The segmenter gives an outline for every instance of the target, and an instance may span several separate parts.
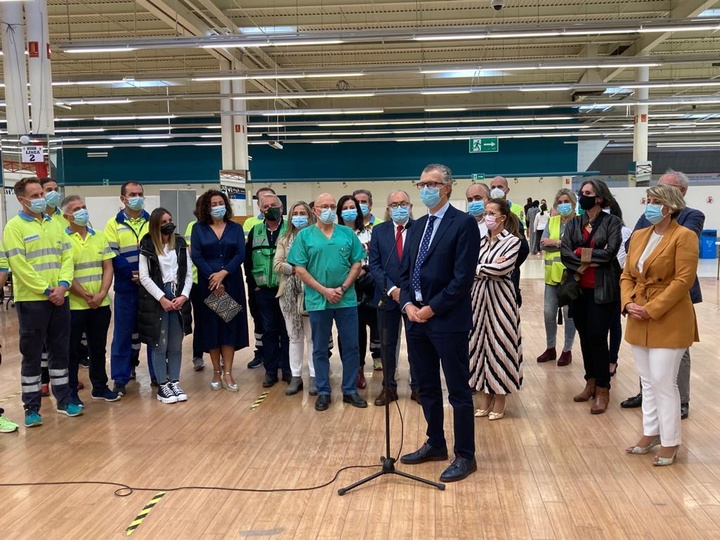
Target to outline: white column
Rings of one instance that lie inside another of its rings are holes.
[[[2,31],[3,69],[4,75],[6,106],[7,128],[8,135],[21,135],[30,133],[25,48],[25,36],[22,6],[23,2],[2,2],[2,18],[3,22],[0,26]]]
[[[232,111],[231,101],[228,97],[220,99],[221,113],[222,168],[222,170],[234,170],[233,134],[232,119],[231,113]],[[222,95],[230,95],[231,91],[231,85],[230,81],[220,81],[220,91]],[[220,72],[230,72],[231,63],[227,60],[221,58],[220,63]]]
[[[232,116],[233,126],[233,133],[234,165],[236,170],[250,170],[249,159],[247,129],[247,117],[243,114],[237,114]],[[232,81],[232,95],[245,94],[245,81],[242,80]],[[246,109],[246,101],[242,100],[232,100],[232,108],[233,112],[244,112]]]
[[[49,40],[47,0],[35,0],[31,2],[24,2],[27,31],[28,59],[30,87],[32,130],[34,135],[54,135],[54,105],[53,100]]]
[[[640,104],[635,107],[633,157],[634,161],[647,161],[648,157],[648,127],[649,125],[648,104]],[[649,67],[638,67],[636,74],[636,82],[640,83],[649,81]],[[649,96],[649,88],[638,88],[636,95],[638,100],[647,100]]]

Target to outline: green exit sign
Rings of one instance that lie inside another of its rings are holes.
[[[471,177],[473,181],[481,181],[485,180],[485,174],[483,173],[472,173]]]
[[[497,137],[490,137],[486,138],[469,138],[469,153],[480,153],[499,152],[499,142]]]

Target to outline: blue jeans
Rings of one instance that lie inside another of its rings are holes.
[[[556,344],[558,304],[557,292],[558,286],[555,286],[546,284],[544,291],[544,318],[546,334],[546,340],[547,348],[555,348]],[[562,352],[568,351],[572,350],[576,331],[574,319],[569,317],[569,305],[563,308],[563,318],[565,327],[564,332],[564,342]]]
[[[156,377],[159,384],[165,384],[168,380],[168,372],[171,381],[179,381],[182,355],[182,342],[184,336],[179,312],[175,311],[166,312],[162,310],[161,319],[161,331],[158,345],[152,349],[152,361]],[[170,289],[171,284],[165,284],[165,291],[167,299],[173,299]]]
[[[333,320],[335,320],[339,337],[343,344],[341,359],[343,366],[342,393],[346,395],[357,393],[356,379],[359,367],[358,336],[358,316],[357,307],[347,307],[345,308],[330,308],[319,311],[310,311],[309,314],[312,331],[313,347],[313,359],[315,370],[316,384],[319,395],[331,395],[331,388],[329,378],[329,358],[327,346],[331,333]]]

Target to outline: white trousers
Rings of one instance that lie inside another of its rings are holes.
[[[659,434],[662,446],[671,447],[679,445],[681,441],[680,395],[677,383],[677,378],[680,364],[685,348],[651,348],[633,345],[632,350],[636,368],[640,377],[642,389],[643,432],[644,436],[655,436]]]
[[[293,337],[293,330],[289,321],[290,319],[287,313],[283,311],[283,314],[289,339],[289,361],[292,377],[298,377],[302,375],[303,357],[304,357],[309,369],[309,373],[311,377],[315,377],[315,372],[312,354],[312,332],[309,317],[302,315],[303,329],[298,336]]]

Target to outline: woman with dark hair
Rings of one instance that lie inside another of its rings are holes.
[[[357,387],[363,390],[367,385],[364,371],[366,350],[368,339],[367,327],[370,327],[370,350],[375,370],[382,370],[382,365],[379,333],[377,323],[377,306],[373,305],[375,286],[374,280],[368,266],[369,261],[367,256],[362,262],[362,268],[360,274],[355,283],[355,288],[358,302],[359,344],[359,352],[360,364],[357,377]],[[364,219],[358,202],[352,195],[344,195],[338,200],[337,209],[338,223],[351,228],[356,234],[368,255],[372,229],[364,225]],[[341,352],[343,343],[339,343]]]
[[[579,281],[581,294],[571,303],[572,315],[579,335],[584,364],[586,384],[584,390],[573,398],[575,402],[585,402],[595,398],[591,410],[591,414],[601,414],[606,411],[609,401],[610,377],[608,343],[608,332],[614,312],[618,309],[620,267],[616,257],[622,240],[620,219],[601,211],[612,203],[613,198],[605,182],[593,179],[584,181],[580,189],[579,205],[585,214],[577,216],[568,222],[561,243],[561,260],[570,275]]]
[[[172,220],[172,216],[165,208],[157,208],[152,212],[149,222],[149,232],[140,240],[139,275],[140,282],[137,323],[140,340],[153,348],[152,361],[159,386],[156,399],[166,404],[187,401],[187,396],[179,384],[181,366],[183,337],[191,332],[191,316],[189,298],[192,285],[192,273],[189,267],[187,244],[183,237],[175,233],[176,226]]]
[[[610,325],[609,334],[609,369],[611,377],[615,376],[617,369],[619,354],[622,338],[622,326],[620,305],[614,314]],[[616,216],[622,221],[622,241],[617,255],[617,259],[621,269],[625,267],[626,253],[625,246],[630,237],[633,232],[624,224],[622,212],[617,200],[613,199],[611,206],[602,210]]]
[[[289,360],[292,378],[285,391],[285,395],[294,395],[303,389],[302,369],[304,357],[308,366],[309,372],[309,395],[313,396],[317,395],[317,389],[315,381],[315,371],[312,356],[312,335],[310,321],[304,305],[304,284],[295,274],[295,267],[287,263],[287,256],[294,240],[300,230],[314,224],[316,217],[306,202],[300,201],[291,206],[288,213],[289,221],[285,233],[280,236],[277,241],[273,264],[274,270],[279,277],[279,284],[277,296],[285,322],[289,340]]]
[[[203,318],[200,340],[202,350],[210,354],[214,372],[211,384],[213,390],[225,389],[236,392],[240,389],[232,377],[234,352],[249,345],[244,282],[242,268],[245,256],[245,239],[242,227],[231,220],[233,212],[226,194],[216,190],[208,190],[202,197],[199,209],[198,220],[192,231],[192,259],[198,270],[198,283],[200,290],[200,297],[204,300],[211,294],[221,295],[225,292],[244,309],[227,323],[203,303],[198,316]]]
[[[469,341],[471,386],[481,393],[480,407],[475,413],[476,417],[487,417],[491,420],[498,420],[504,417],[506,395],[520,389],[523,381],[523,361],[519,309],[516,299],[514,286],[510,277],[515,267],[520,249],[519,220],[511,211],[506,199],[490,199],[485,206],[485,222],[488,228],[488,235],[481,240],[474,286],[471,293],[473,312],[473,327]]]
[[[631,346],[636,367],[641,379],[643,400],[643,435],[636,444],[626,449],[628,454],[646,454],[656,445],[660,445],[653,462],[654,466],[665,466],[673,464],[681,438],[681,425],[680,396],[677,379],[680,363],[685,350],[699,339],[696,317],[689,291],[695,281],[699,249],[696,233],[678,224],[676,218],[686,206],[680,190],[668,185],[656,185],[647,190],[648,197],[644,215],[653,226],[634,231],[621,283],[623,312],[628,316],[625,339]]]

